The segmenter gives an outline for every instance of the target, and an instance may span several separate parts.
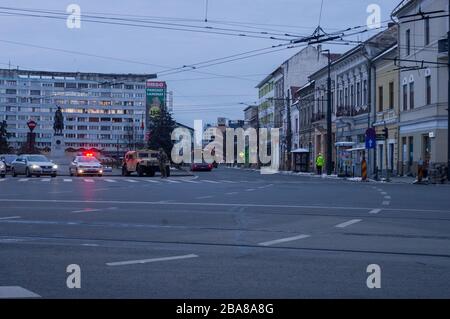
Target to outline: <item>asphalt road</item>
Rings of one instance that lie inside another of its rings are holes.
[[[157,177],[107,177],[7,178],[0,181],[0,297],[87,298],[450,298],[450,186],[350,182],[312,177],[264,175],[248,170],[220,168],[213,171],[162,180]],[[379,264],[381,272],[381,288],[369,289],[367,285],[367,265]],[[66,267],[72,264],[79,265],[81,272],[81,288],[68,289]]]

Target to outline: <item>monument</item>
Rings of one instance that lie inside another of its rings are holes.
[[[54,123],[53,127],[54,131],[54,134],[51,141],[51,146],[50,157],[53,161],[61,163],[62,162],[66,162],[67,160],[65,156],[65,146],[63,130],[64,128],[64,120],[61,107],[59,105],[55,111],[54,118]]]

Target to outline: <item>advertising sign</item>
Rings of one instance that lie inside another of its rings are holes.
[[[151,130],[153,126],[153,118],[159,114],[166,106],[166,88],[167,90],[166,82],[160,81],[146,81],[146,119],[145,123],[146,123],[147,130]]]

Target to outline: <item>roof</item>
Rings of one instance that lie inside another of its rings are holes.
[[[331,62],[331,67],[343,61],[352,55],[364,48],[368,44],[374,44],[374,43],[379,45],[394,38],[392,34],[398,32],[398,26],[394,25],[385,30],[382,31],[374,35],[367,40],[344,53],[340,57],[335,60]],[[310,75],[310,78],[314,76],[327,70],[327,66],[325,66]],[[389,47],[384,48],[382,52],[384,52],[386,48],[390,48],[394,44],[396,43],[397,36],[395,34],[395,43],[391,41],[388,46]],[[380,54],[378,53],[376,56]]]
[[[393,10],[391,14],[393,16],[395,16],[402,10],[407,6],[414,2],[416,0],[402,0]]]
[[[71,77],[79,79],[83,78],[87,80],[96,78],[118,80],[130,78],[137,78],[143,81],[156,78],[158,76],[155,74],[144,74],[122,73],[104,73],[82,72],[78,72],[46,71],[33,70],[15,69],[0,69],[0,73],[4,74],[8,74],[14,76],[24,75],[29,76],[59,77]]]
[[[278,71],[282,70],[281,66],[278,66],[276,69],[267,76],[260,82],[258,84],[255,88],[259,88],[261,87],[271,79]]]
[[[176,122],[176,126],[185,128],[191,131],[194,131],[194,129],[188,126],[178,122]]]

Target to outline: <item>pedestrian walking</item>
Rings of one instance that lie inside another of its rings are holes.
[[[167,155],[163,149],[162,147],[161,149],[160,147],[158,156],[160,173],[161,173],[161,178],[167,178],[166,165],[168,159]]]
[[[322,175],[322,171],[324,164],[324,158],[322,154],[323,153],[319,153],[316,159],[317,174],[320,175]]]

